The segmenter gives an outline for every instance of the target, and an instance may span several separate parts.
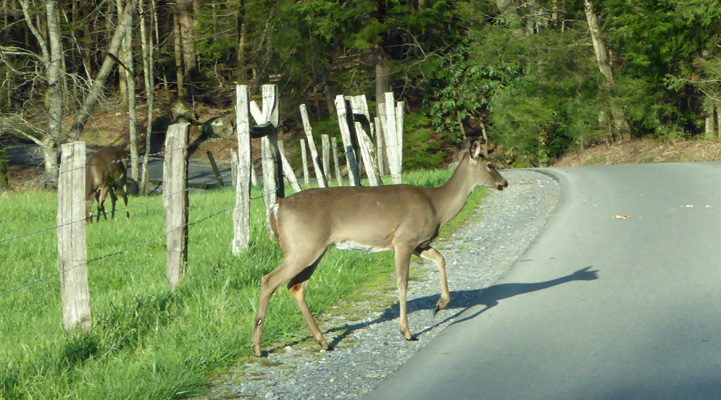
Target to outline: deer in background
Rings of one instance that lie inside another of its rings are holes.
[[[86,165],[86,188],[85,192],[86,222],[92,222],[92,218],[91,209],[94,202],[98,203],[97,221],[99,221],[101,211],[107,220],[103,202],[110,193],[112,208],[111,218],[114,219],[116,200],[117,202],[116,189],[121,192],[125,205],[126,217],[129,218],[127,193],[127,175],[125,166],[123,161],[127,159],[127,152],[118,147],[108,147],[99,151],[87,160]]]
[[[408,340],[413,339],[408,323],[406,299],[411,254],[434,261],[438,265],[441,284],[441,296],[436,305],[434,314],[448,306],[450,296],[446,276],[446,264],[442,255],[430,245],[438,235],[441,228],[461,211],[475,187],[479,185],[490,186],[502,191],[509,184],[482,154],[480,143],[474,142],[470,149],[462,150],[460,163],[449,180],[439,188],[423,188],[410,185],[395,185],[372,187],[339,187],[305,190],[278,201],[271,209],[271,226],[284,254],[284,263],[262,278],[259,303],[251,343],[256,358],[261,355],[261,339],[268,303],[274,293],[283,283],[288,282],[287,287],[298,306],[316,342],[324,349],[330,348],[306,304],[305,295],[306,285],[330,244],[339,248],[367,251],[394,251],[399,297],[401,335]]]

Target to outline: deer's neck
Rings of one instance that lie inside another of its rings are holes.
[[[430,189],[429,196],[432,200],[434,204],[442,227],[459,213],[467,201],[475,186],[468,173],[468,167],[469,159],[466,155],[460,162],[450,179],[443,185],[437,188]]]

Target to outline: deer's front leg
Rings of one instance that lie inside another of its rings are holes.
[[[397,278],[397,284],[399,292],[400,324],[401,333],[406,340],[412,340],[413,337],[409,328],[407,313],[407,292],[409,272],[410,257],[412,253],[411,250],[406,247],[400,247],[396,246],[395,253],[395,259]]]
[[[435,262],[438,266],[441,284],[441,296],[437,303],[433,313],[434,317],[438,311],[443,310],[450,303],[450,296],[446,274],[446,263],[442,254],[432,247],[429,247],[424,249],[418,249],[413,253],[425,259]]]

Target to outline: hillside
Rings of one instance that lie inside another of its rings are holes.
[[[604,165],[674,162],[712,161],[721,159],[721,143],[716,141],[684,139],[666,142],[650,140],[642,140],[605,145],[601,145],[568,154],[552,166],[556,167],[570,167]]]

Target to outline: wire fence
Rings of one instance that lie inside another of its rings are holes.
[[[0,297],[13,293],[49,280],[80,267],[121,255],[159,240],[178,230],[183,229],[220,216],[238,207],[232,206],[200,218],[176,228],[156,236],[131,245],[123,249],[102,255],[57,272],[20,285],[14,288],[0,292]],[[87,222],[85,217],[83,219],[45,228],[32,232],[25,233],[0,239],[0,245],[12,241],[55,230],[68,225]],[[86,164],[81,167],[62,171],[58,170],[53,176],[43,175],[29,182],[41,184],[58,180],[61,174],[76,171],[81,168],[86,169]],[[147,205],[191,190],[189,187],[182,191],[168,194],[164,192],[162,196],[131,205],[125,205],[130,209]],[[163,157],[173,152],[180,151],[186,151],[195,145],[192,144],[178,148],[166,149],[160,152],[139,156],[138,159]],[[211,139],[203,143],[210,144],[229,139],[236,135],[232,135]],[[112,161],[104,164],[128,163],[132,160],[128,158]],[[1,191],[9,191],[27,185],[27,181],[21,185],[17,185],[2,189]],[[250,198],[254,200],[265,197],[267,193],[262,190],[260,195]],[[221,174],[221,179],[230,175],[233,171],[228,171]],[[280,162],[273,157],[260,157],[261,161],[268,159]],[[388,149],[394,146],[386,143],[384,147]],[[90,218],[99,217],[99,215],[91,214]],[[282,188],[276,188],[276,193]]]
[[[64,271],[51,274],[23,284],[14,288],[0,292],[0,297],[13,293],[60,276],[77,268],[84,266],[126,253],[130,251],[162,239],[177,230],[192,226],[219,216],[237,208],[235,205],[209,215],[197,219],[184,225],[138,243],[133,244],[123,249],[87,260],[87,261],[64,269]],[[85,223],[87,219],[83,219],[49,227],[38,230],[0,239],[0,244],[46,232],[56,230],[62,227],[78,223]],[[129,209],[143,206],[175,196],[179,194],[191,192],[192,188],[186,188],[181,191],[170,193],[165,193],[161,196],[158,196],[145,201],[128,206]],[[251,200],[256,200],[265,196],[265,194],[250,197]],[[172,151],[176,151],[187,150],[187,146],[182,148],[172,149]],[[125,161],[127,160],[119,160],[106,163],[111,164]],[[157,154],[167,154],[168,150]],[[91,217],[97,217],[97,214],[91,214]]]

